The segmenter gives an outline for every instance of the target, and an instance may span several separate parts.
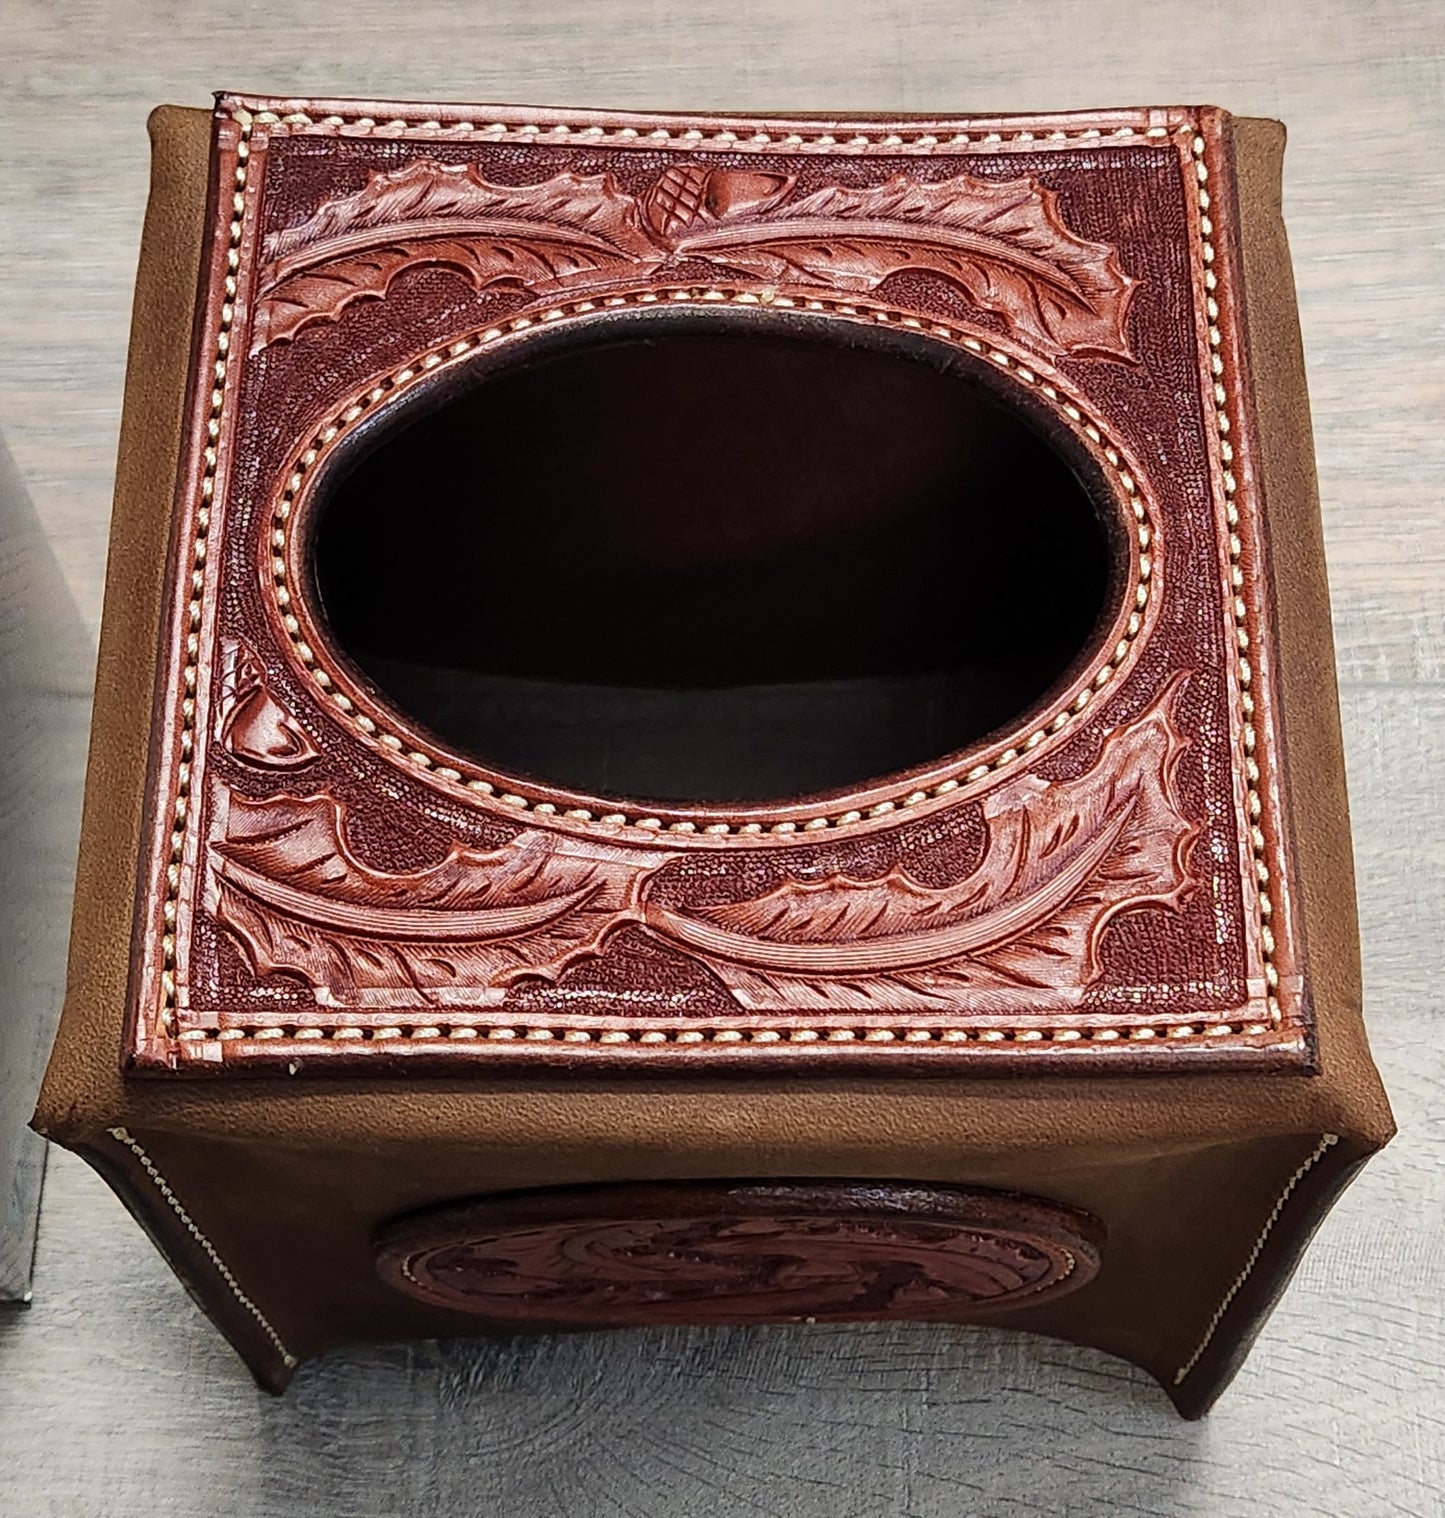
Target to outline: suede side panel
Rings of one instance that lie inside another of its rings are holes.
[[[82,1113],[115,1111],[135,909],[135,894],[172,509],[180,458],[207,195],[211,116],[204,110],[160,106],[151,116],[152,173],[133,308],[73,917],[67,992],[59,1032],[39,1100],[35,1126],[54,1137],[66,1136]]]
[[[1233,124],[1250,393],[1254,424],[1253,466],[1263,500],[1271,568],[1285,773],[1282,798],[1293,842],[1296,895],[1302,909],[1307,975],[1313,998],[1325,1079],[1350,1086],[1360,1133],[1377,1148],[1395,1133],[1389,1106],[1371,1059],[1362,1022],[1360,957],[1349,813],[1325,557],[1296,292],[1280,203],[1285,127],[1268,120],[1238,119]]]

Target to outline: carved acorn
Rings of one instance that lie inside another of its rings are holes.
[[[697,164],[685,164],[669,167],[643,198],[643,213],[648,226],[661,240],[670,240],[701,219],[723,220],[746,211],[761,212],[775,206],[794,186],[793,176],[728,169],[709,169]]]

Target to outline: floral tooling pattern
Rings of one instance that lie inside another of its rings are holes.
[[[1029,177],[994,182],[965,175],[930,183],[899,175],[869,189],[831,184],[794,198],[794,175],[684,163],[669,168],[639,197],[623,191],[610,174],[583,177],[569,171],[528,187],[489,183],[475,167],[421,158],[395,171],[375,173],[361,190],[324,202],[311,216],[269,236],[263,246],[251,351],[291,340],[311,324],[336,321],[353,302],[383,298],[399,274],[423,266],[443,266],[468,278],[476,289],[511,288],[540,301],[622,288],[682,265],[704,262],[718,278],[744,279],[770,290],[868,292],[905,269],[936,276],[1046,354],[1130,358],[1125,322],[1137,280],[1123,271],[1115,248],[1077,236],[1064,222],[1055,193]]]

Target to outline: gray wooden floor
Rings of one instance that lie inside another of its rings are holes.
[[[1316,419],[1354,801],[1370,1027],[1403,1130],[1331,1217],[1237,1385],[1204,1425],[1182,1425],[1142,1375],[1097,1355],[987,1331],[822,1329],[655,1334],[360,1350],[305,1368],[284,1402],[260,1395],[105,1189],[69,1156],[54,1155],[42,1215],[33,1306],[0,1312],[0,1513],[21,1515],[584,1515],[1321,1514],[1333,1518],[1441,1514],[1445,1475],[1445,920],[1445,775],[1445,194],[1445,11],[1437,0],[1123,0],[966,3],[950,0],[447,3],[443,0],[273,0],[260,4],[6,0],[0,66],[0,425],[16,468],[3,474],[3,547],[26,543],[23,572],[0,575],[0,803],[6,1016],[51,1017],[59,980],[89,660],[97,626],[131,277],[145,189],[144,113],[156,101],[203,103],[212,88],[578,104],[958,110],[1203,100],[1286,119],[1292,130],[1287,189]]]

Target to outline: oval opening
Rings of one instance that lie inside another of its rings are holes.
[[[502,365],[469,372],[371,433],[319,487],[309,545],[323,623],[341,651],[396,709],[455,749],[500,772],[590,795],[670,802],[755,803],[852,788],[935,762],[1045,706],[1102,637],[1122,570],[1122,535],[1095,467],[1069,435],[1000,393],[996,377],[934,341],[813,322],[768,327],[631,317],[541,339]]]

